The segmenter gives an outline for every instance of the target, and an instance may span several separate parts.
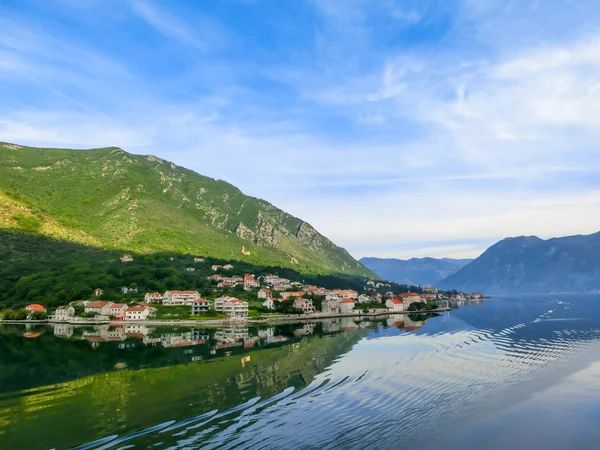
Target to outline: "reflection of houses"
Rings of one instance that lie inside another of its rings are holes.
[[[305,323],[302,327],[295,330],[294,333],[295,336],[301,336],[313,334],[316,326],[316,322],[308,322],[310,323]]]
[[[311,314],[315,312],[315,308],[313,304],[312,300],[301,298],[299,298],[294,301],[294,307],[301,310],[306,314]]]
[[[407,315],[404,320],[404,329],[408,332],[413,331],[417,329],[422,327],[424,323],[423,321],[413,321],[410,317],[410,315]]]
[[[403,315],[392,315],[386,319],[386,325],[390,327],[394,326],[393,327],[403,328],[405,323],[404,324],[405,316]]]
[[[223,326],[216,330],[214,337],[219,343],[230,342],[247,339],[249,336],[249,329],[247,325],[227,325]]]
[[[70,338],[73,334],[74,330],[73,326],[69,324],[56,324],[55,323],[53,332],[56,337],[66,338]]]
[[[66,321],[70,320],[74,317],[75,313],[75,311],[73,307],[69,305],[67,306],[59,306],[56,310],[54,316],[54,320],[61,321]]]
[[[274,336],[275,329],[273,327],[269,327],[267,328],[260,328],[258,331],[258,336],[263,339],[266,339]]]

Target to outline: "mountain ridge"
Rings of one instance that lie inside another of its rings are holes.
[[[279,209],[264,200],[245,195],[236,187],[224,181],[212,179],[153,155],[134,155],[116,147],[81,150],[30,147],[0,142],[0,227],[18,229],[105,248],[144,253],[163,251],[194,253],[209,257],[243,259],[255,264],[276,265],[293,268],[301,272],[335,273],[370,277],[374,274],[306,222]]]
[[[473,260],[469,259],[435,258],[428,257],[404,259],[388,258],[364,257],[359,261],[383,278],[400,284],[415,285],[436,284],[441,280],[449,275],[454,273]]]
[[[535,236],[522,236],[505,238],[488,248],[482,255],[467,266],[440,282],[441,287],[469,291],[482,291],[488,293],[537,293],[560,292],[579,292],[600,289],[600,232],[587,235],[578,235],[551,238],[545,240]]]

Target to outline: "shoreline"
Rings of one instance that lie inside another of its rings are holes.
[[[108,325],[129,325],[180,326],[195,326],[199,327],[206,326],[232,325],[239,324],[260,324],[296,322],[335,318],[353,317],[361,320],[381,316],[385,316],[403,314],[426,314],[431,313],[438,314],[450,311],[450,308],[439,308],[435,310],[417,311],[391,311],[364,313],[340,314],[320,313],[308,315],[287,316],[276,316],[257,319],[228,319],[206,320],[197,320],[183,319],[179,320],[165,319],[143,320],[97,321],[75,320],[71,321],[43,320],[1,320],[0,324],[23,324],[27,325],[36,324],[40,325],[55,324],[63,324],[87,326]]]

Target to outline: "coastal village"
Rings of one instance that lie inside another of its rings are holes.
[[[203,298],[198,290],[168,290],[164,292],[141,292],[134,286],[121,287],[121,294],[133,296],[133,300],[128,302],[114,302],[103,298],[104,294],[102,287],[96,287],[89,299],[76,300],[58,307],[50,313],[43,304],[29,304],[25,309],[29,319],[47,319],[52,322],[76,323],[81,322],[140,322],[158,320],[176,320],[184,318],[203,320],[242,321],[255,317],[304,316],[317,318],[366,314],[402,313],[410,311],[433,310],[446,303],[482,299],[485,294],[477,292],[467,294],[459,292],[448,295],[431,286],[419,288],[419,292],[393,292],[391,284],[372,279],[366,280],[362,291],[338,288],[330,289],[310,284],[306,284],[271,274],[259,276],[249,273],[235,275],[235,266],[231,264],[212,264],[209,269],[215,273],[208,276],[213,295]],[[125,264],[133,261],[132,255],[126,254],[120,260]],[[205,257],[194,257],[192,263],[205,263]],[[184,270],[194,273],[195,267],[191,266]],[[177,311],[171,315],[170,310]]]

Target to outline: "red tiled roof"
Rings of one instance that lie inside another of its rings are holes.
[[[122,309],[122,308],[127,306],[126,304],[118,303],[116,304],[114,304],[109,308],[114,309],[112,308],[117,309]]]
[[[38,311],[46,311],[46,308],[43,306],[39,304],[30,304],[25,308],[26,310],[31,312]]]
[[[390,301],[395,304],[403,304],[402,300],[398,299],[391,299]]]
[[[181,291],[174,290],[170,291],[167,291],[168,294],[181,294],[190,295],[199,294],[198,291]]]
[[[146,307],[144,306],[132,306],[127,309],[127,311],[142,311],[146,310]]]
[[[341,300],[341,303],[355,303],[355,301],[350,298],[345,298]]]
[[[92,302],[87,305],[86,304],[86,308],[94,308],[94,309],[98,308],[98,309],[102,308],[112,302],[104,301],[95,301],[97,302]]]
[[[161,297],[163,296],[159,293],[155,293],[157,292],[153,293],[147,293],[146,295],[150,297]]]
[[[407,292],[409,293],[404,293],[399,296],[403,298],[414,297],[420,297],[420,295],[416,293],[415,293]]]

